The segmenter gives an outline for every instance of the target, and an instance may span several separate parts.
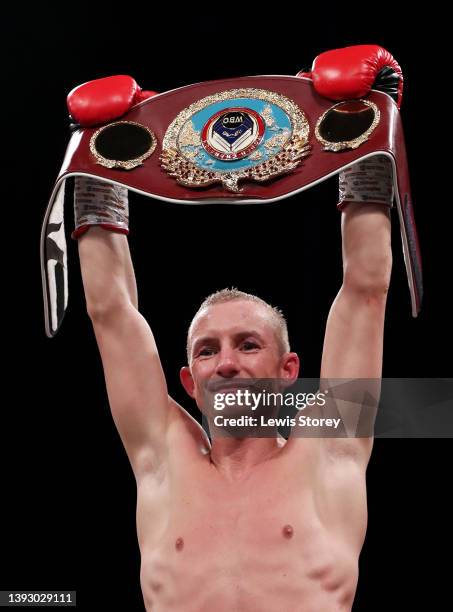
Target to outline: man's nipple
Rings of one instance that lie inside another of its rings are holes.
[[[293,537],[294,533],[293,527],[289,524],[286,524],[282,529],[282,533],[285,538],[289,539]]]
[[[175,544],[175,548],[177,551],[181,551],[182,550],[184,546],[184,542],[182,537],[178,537],[176,540]]]

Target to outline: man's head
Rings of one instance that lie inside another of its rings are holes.
[[[233,383],[232,379],[264,378],[293,379],[297,377],[299,366],[298,356],[290,351],[286,321],[281,311],[256,296],[234,289],[223,289],[207,297],[201,305],[190,324],[187,339],[187,351],[188,365],[181,370],[181,381],[188,394],[195,399],[200,408],[203,391],[208,383],[227,386]]]

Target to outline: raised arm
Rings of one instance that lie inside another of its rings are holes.
[[[391,172],[390,163],[385,157],[374,158],[352,168],[349,173],[340,177],[340,197],[350,195],[341,201],[342,220],[343,283],[329,313],[326,328],[321,367],[321,379],[364,379],[363,386],[369,386],[372,394],[379,393],[382,373],[384,319],[392,265],[390,207],[392,203]],[[360,192],[354,192],[357,176],[364,187],[362,202]],[[362,447],[370,449],[370,441],[362,440]],[[345,418],[355,418],[354,410],[350,410],[350,414],[345,413]],[[366,188],[367,184],[374,187],[369,193]],[[381,192],[375,192],[377,183]],[[381,193],[372,199],[372,193]],[[348,405],[344,404],[344,409],[348,411]]]
[[[381,378],[382,372],[383,338],[386,303],[392,264],[392,257],[390,241],[390,217],[388,209],[378,204],[350,204],[346,206],[342,214],[343,258],[343,283],[333,303],[327,321],[321,367],[321,378]]]
[[[127,216],[124,210],[127,205],[127,191],[120,188],[115,192],[111,186],[96,182],[92,179],[77,179],[75,196],[77,228],[73,235],[78,238],[79,254],[87,311],[92,323],[103,366],[108,396],[113,418],[121,437],[135,473],[158,469],[164,458],[166,450],[166,434],[170,418],[169,400],[166,383],[153,334],[146,321],[137,308],[137,288],[126,234],[116,232],[127,231]],[[89,227],[100,219],[93,218],[93,211],[99,212],[100,207],[105,207],[105,214],[109,214],[111,227],[117,225],[116,231],[110,231],[98,226]]]

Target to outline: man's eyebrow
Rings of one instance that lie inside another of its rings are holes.
[[[252,336],[258,339],[259,341],[264,343],[264,339],[258,331],[254,330],[244,330],[233,334],[233,338],[237,341]],[[203,336],[195,341],[193,345],[193,353],[202,345],[212,343],[214,344],[218,342],[218,338],[214,336]]]
[[[258,331],[254,330],[245,330],[247,331],[242,331],[235,334],[234,333],[234,338],[239,340],[244,338],[247,337],[252,336],[256,337],[259,341],[264,342],[264,339]]]

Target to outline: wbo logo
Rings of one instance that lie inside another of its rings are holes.
[[[265,129],[265,123],[260,114],[250,108],[238,107],[224,109],[214,114],[204,125],[201,135],[201,142],[203,147],[208,154],[220,160],[227,161],[233,161],[246,157],[259,147],[264,137]]]

